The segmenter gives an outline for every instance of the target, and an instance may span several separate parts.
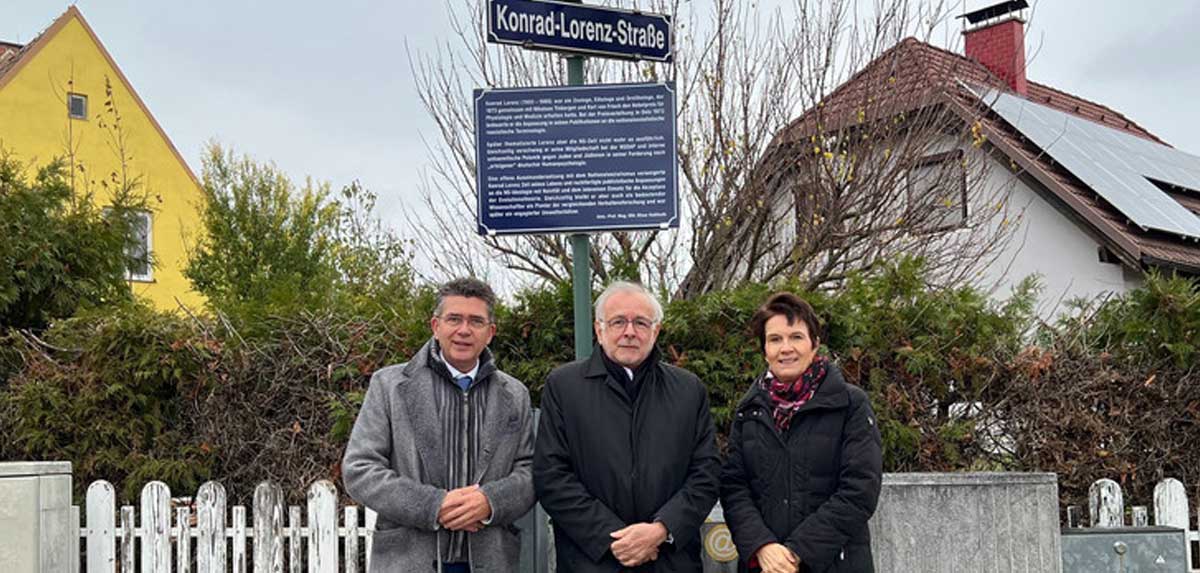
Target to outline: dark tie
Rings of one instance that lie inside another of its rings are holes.
[[[455,379],[456,384],[464,391],[468,389],[472,381],[472,377],[468,375],[464,375]]]

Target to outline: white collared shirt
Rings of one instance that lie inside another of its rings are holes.
[[[458,379],[464,376],[469,376],[473,382],[480,367],[480,361],[477,359],[471,370],[465,373],[458,370],[445,359],[444,354],[439,347],[439,358],[445,365],[451,375],[452,379]]]
[[[469,376],[473,383],[480,366],[480,361],[477,359],[470,371],[464,373],[458,370],[446,360],[440,346],[438,352],[438,357],[446,367],[453,380],[456,380],[464,376]],[[494,507],[493,511],[489,512],[489,517],[481,522],[484,526],[491,525],[494,514]],[[435,531],[442,529],[440,523],[435,523]],[[487,502],[491,505],[490,498]]]

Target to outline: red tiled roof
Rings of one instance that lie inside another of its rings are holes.
[[[879,103],[868,100],[882,93],[881,86],[891,91],[888,112],[900,111],[939,102],[950,93],[958,92],[957,82],[1006,90],[1006,83],[980,64],[963,56],[909,37],[882,54],[827,96],[820,107],[808,110],[789,127],[789,131],[809,124],[819,116],[825,125],[838,125],[840,119],[849,119],[851,109],[870,108]],[[1166,145],[1163,141],[1115,110],[1030,80],[1026,99]]]
[[[874,60],[793,122],[776,137],[777,145],[801,140],[815,133],[839,129],[856,120],[885,118],[912,110],[941,105],[949,106],[964,121],[978,121],[990,144],[1001,151],[1042,184],[1051,196],[1049,200],[1067,206],[1099,241],[1106,244],[1129,264],[1141,267],[1165,265],[1200,274],[1200,244],[1164,234],[1140,229],[1067,170],[1060,166],[997,115],[981,107],[982,102],[959,87],[960,83],[1010,91],[1006,83],[978,63],[963,56],[911,38],[906,38]],[[1167,143],[1114,109],[1030,80],[1026,99],[1163,145]],[[1194,212],[1200,209],[1200,196],[1182,193],[1167,193]]]
[[[22,53],[23,46],[16,44],[0,41],[0,78],[17,63]]]
[[[7,73],[17,68],[24,58],[36,50],[40,40],[47,35],[48,28],[31,41],[23,45],[4,41],[0,41],[0,85],[4,84],[4,80]]]

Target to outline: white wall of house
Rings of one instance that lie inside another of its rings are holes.
[[[1041,184],[1016,177],[1007,159],[993,157],[955,137],[948,136],[928,146],[927,157],[959,148],[963,150],[968,183],[967,196],[968,212],[966,219],[968,225],[978,225],[916,237],[920,240],[945,242],[952,248],[948,252],[977,252],[980,244],[991,241],[998,229],[1003,229],[1003,239],[984,256],[978,259],[971,270],[974,284],[998,300],[1008,299],[1017,285],[1027,277],[1037,276],[1041,286],[1036,313],[1047,322],[1070,309],[1066,302],[1076,299],[1094,300],[1105,295],[1124,293],[1144,283],[1140,270],[1101,260],[1101,242],[1073,217],[1059,210],[1034,187]],[[784,244],[790,243],[795,233],[788,220],[792,207],[791,195],[781,195],[775,205],[781,225],[777,231]],[[905,251],[900,245],[897,253]]]
[[[1080,297],[1090,299],[1108,294],[1120,294],[1140,285],[1144,279],[1139,271],[1125,268],[1122,264],[1102,262],[1099,255],[1101,244],[1086,232],[1082,226],[1062,213],[1032,188],[1013,174],[1008,166],[989,158],[990,166],[985,180],[992,189],[1009,189],[1007,217],[997,217],[989,224],[1013,226],[1012,233],[991,262],[978,274],[977,285],[991,292],[994,298],[1005,299],[1011,295],[1013,287],[1027,276],[1038,275],[1042,286],[1037,312],[1040,317],[1048,320],[1066,310],[1065,301]],[[970,209],[985,209],[990,207],[973,200]],[[971,193],[972,197],[984,197],[988,194]]]

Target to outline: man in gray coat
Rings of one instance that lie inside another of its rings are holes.
[[[535,504],[532,485],[533,425],[528,391],[520,381],[496,369],[488,345],[497,330],[494,320],[495,295],[487,284],[475,279],[456,279],[439,288],[432,324],[433,337],[407,363],[385,367],[374,374],[349,440],[343,464],[344,483],[351,497],[379,513],[372,553],[372,572],[504,573],[518,570],[520,543],[514,523]]]

